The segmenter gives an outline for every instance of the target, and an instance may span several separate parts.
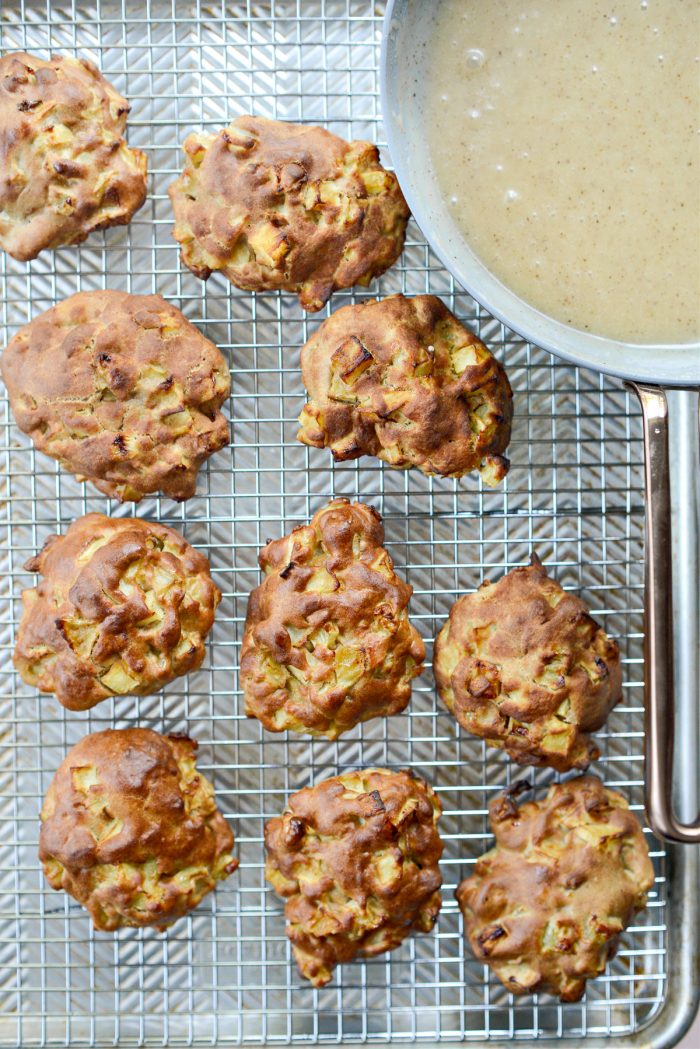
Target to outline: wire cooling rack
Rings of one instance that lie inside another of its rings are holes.
[[[367,292],[335,294],[331,308],[375,294],[435,292],[506,362],[514,389],[516,412],[509,479],[494,492],[473,478],[455,482],[387,469],[371,458],[334,467],[327,453],[298,445],[295,421],[304,401],[298,350],[322,317],[306,317],[292,295],[240,293],[215,274],[205,286],[179,265],[166,189],[181,167],[180,143],[192,128],[216,129],[243,112],[321,124],[346,137],[383,141],[378,105],[378,59],[382,5],[365,0],[192,3],[184,0],[4,0],[0,6],[0,49],[78,54],[92,58],[132,104],[128,140],[149,154],[149,198],[129,227],[92,236],[83,246],[47,253],[26,266],[1,257],[2,343],[27,319],[77,290],[110,287],[136,292],[158,291],[178,306],[229,356],[233,378],[231,447],[212,458],[200,477],[197,496],[182,506],[161,498],[142,502],[135,512],[174,526],[208,554],[223,597],[204,668],[155,696],[104,702],[87,714],[71,713],[24,685],[12,671],[11,656],[21,588],[34,583],[21,566],[48,536],[90,509],[120,515],[132,513],[61,472],[20,434],[2,400],[1,623],[2,661],[0,779],[0,1041],[14,1046],[422,1041],[558,1037],[578,1045],[582,1037],[633,1033],[658,1013],[666,994],[668,905],[665,854],[652,842],[657,878],[648,908],[625,935],[619,955],[579,1004],[561,1005],[546,996],[513,999],[464,946],[454,889],[490,841],[485,809],[495,792],[523,772],[461,731],[436,698],[430,669],[417,680],[411,705],[403,715],[362,725],[335,743],[268,733],[243,715],[237,672],[247,595],[258,580],[258,547],[307,519],[332,494],[372,502],[384,515],[388,549],[414,589],[410,613],[429,646],[456,595],[539,554],[567,589],[585,595],[595,615],[620,642],[624,661],[624,697],[600,736],[602,756],[595,769],[641,812],[643,518],[640,427],[628,395],[610,380],[568,366],[517,339],[455,287],[412,224],[401,263]],[[200,741],[200,767],[210,775],[236,838],[241,868],[191,915],[162,936],[150,931],[93,932],[83,911],[44,882],[37,860],[38,813],[43,795],[67,748],[89,731],[136,724],[188,733]],[[281,904],[263,882],[263,826],[293,790],[350,767],[411,765],[435,786],[444,805],[444,906],[434,934],[411,939],[388,956],[343,967],[329,987],[314,991],[297,976],[286,939]],[[551,773],[530,774],[543,785]]]

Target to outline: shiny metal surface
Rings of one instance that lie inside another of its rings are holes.
[[[34,450],[13,424],[5,398],[0,398],[0,672],[0,1044],[25,1046],[366,1044],[467,1042],[502,1046],[518,1039],[568,1047],[671,1045],[691,1015],[697,987],[697,852],[664,847],[649,836],[657,877],[648,907],[624,936],[617,957],[580,1003],[563,1005],[546,996],[514,1000],[472,957],[464,943],[453,889],[491,842],[485,811],[492,796],[524,772],[461,731],[436,698],[430,668],[416,681],[411,706],[399,717],[367,723],[333,743],[268,733],[243,716],[237,673],[247,595],[258,579],[259,546],[309,517],[332,494],[364,499],[384,513],[388,549],[414,589],[410,612],[429,648],[455,597],[538,553],[566,588],[581,594],[622,648],[625,694],[599,738],[602,755],[594,770],[623,792],[643,819],[642,595],[644,506],[640,416],[634,396],[606,377],[559,362],[496,321],[452,280],[413,223],[401,262],[373,288],[335,295],[330,309],[380,293],[436,293],[506,361],[517,399],[510,474],[502,488],[489,491],[475,477],[454,482],[391,470],[372,458],[334,466],[325,452],[302,447],[294,437],[304,394],[298,367],[299,348],[322,318],[305,316],[292,295],[240,293],[215,275],[205,286],[180,266],[166,189],[181,167],[180,143],[191,128],[216,128],[243,112],[325,124],[342,135],[384,141],[379,105],[379,50],[384,6],[371,0],[222,0],[209,4],[192,0],[70,0],[4,0],[0,5],[0,49],[63,50],[93,58],[132,103],[129,140],[149,155],[149,199],[131,224],[23,265],[0,256],[0,345],[34,314],[76,290],[106,286],[165,295],[220,346],[232,365],[232,446],[208,461],[195,498],[182,505],[151,498],[131,511],[82,486]],[[10,666],[21,589],[34,581],[21,567],[47,536],[89,510],[150,517],[172,525],[208,554],[223,595],[204,668],[154,696],[103,703],[86,714],[71,713],[21,683]],[[145,929],[95,934],[81,909],[46,885],[36,858],[40,801],[67,748],[90,730],[135,724],[191,734],[200,741],[200,767],[210,776],[236,837],[241,869],[195,912],[162,936]],[[319,992],[302,983],[292,963],[280,903],[263,880],[262,832],[265,820],[281,810],[287,793],[331,774],[368,764],[413,767],[435,785],[445,808],[444,908],[434,934],[412,939],[387,956],[342,968],[333,983]],[[528,773],[543,791],[552,773]]]
[[[700,386],[700,344],[642,346],[619,343],[570,328],[532,308],[496,279],[477,257],[443,202],[424,142],[421,81],[426,42],[437,5],[425,5],[416,0],[388,0],[382,51],[382,101],[387,137],[403,189],[414,214],[430,244],[453,275],[488,310],[523,336],[562,358],[618,376],[647,383],[644,394],[637,386],[644,411],[651,412],[660,430],[656,435],[652,424],[645,425],[647,532],[646,608],[650,627],[645,645],[647,690],[646,803],[651,825],[669,840],[700,843],[700,828],[680,822],[672,813],[673,728],[677,698],[673,683],[673,594],[670,558],[671,500],[668,477],[668,454],[664,442],[667,426],[665,414],[661,422],[660,405],[666,403],[663,387],[688,389]],[[680,479],[681,490],[693,506],[700,488],[700,473],[689,468]],[[697,691],[697,684],[686,676],[684,663],[677,681],[677,692]],[[689,524],[697,531],[697,519]]]
[[[672,594],[674,574],[689,571],[688,566],[673,563],[673,548],[667,399],[663,390],[653,386],[631,384],[639,398],[642,410],[645,457],[646,492],[651,494],[646,503],[645,665],[645,804],[652,829],[660,836],[679,843],[700,845],[700,814],[692,821],[684,821],[674,810],[673,791],[674,746],[676,718],[674,698],[674,615]],[[689,483],[686,498],[691,501],[691,487]]]

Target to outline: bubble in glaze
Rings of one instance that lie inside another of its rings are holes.
[[[475,48],[470,48],[466,53],[466,66],[468,70],[478,69],[486,63],[486,55],[481,49]]]

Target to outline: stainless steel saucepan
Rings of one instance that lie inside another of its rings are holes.
[[[642,408],[646,483],[645,678],[645,783],[647,816],[652,829],[660,836],[677,842],[700,843],[700,816],[676,811],[673,798],[676,697],[688,718],[697,717],[698,609],[700,602],[697,541],[698,529],[698,389],[700,385],[700,343],[656,345],[625,344],[576,330],[541,313],[504,286],[479,260],[453,220],[431,168],[422,113],[425,46],[439,0],[388,0],[382,47],[382,107],[388,145],[403,190],[415,218],[431,246],[458,282],[494,316],[527,340],[572,363],[620,377],[637,394]],[[674,446],[680,449],[671,462],[669,454],[669,391],[687,391],[671,397],[679,418],[673,422],[685,430]],[[676,548],[684,551],[673,564],[672,521],[676,530]],[[694,774],[686,753],[686,769],[676,769],[676,778]],[[674,632],[677,646],[675,664],[679,671],[674,689]]]

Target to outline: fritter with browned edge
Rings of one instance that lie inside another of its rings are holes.
[[[87,909],[97,929],[111,931],[126,926],[154,926],[161,931],[197,906],[205,895],[239,866],[232,854],[234,836],[217,807],[211,783],[195,768],[196,742],[183,736],[162,736],[148,729],[105,730],[85,737],[70,750],[51,783],[42,808],[39,856],[47,879],[54,889],[63,889]]]
[[[439,860],[443,849],[437,826],[441,811],[439,800],[429,785],[411,772],[367,769],[336,776],[292,795],[282,816],[269,821],[264,831],[267,853],[266,878],[285,901],[287,932],[300,973],[317,988],[329,982],[334,968],[359,956],[371,957],[397,947],[411,932],[430,932],[441,907]]]
[[[417,467],[425,473],[457,478],[477,470],[486,484],[495,485],[503,479],[510,465],[504,454],[511,436],[512,392],[504,369],[478,338],[468,331],[435,295],[421,295],[410,298],[398,295],[340,308],[316,330],[301,351],[301,366],[309,399],[300,416],[299,441],[314,447],[328,447],[338,462],[371,454],[398,468]]]
[[[205,652],[204,640],[213,623],[214,613],[221,596],[211,577],[207,558],[188,544],[176,531],[159,524],[134,518],[114,519],[93,512],[75,521],[63,536],[50,536],[41,552],[25,564],[26,570],[43,575],[37,587],[22,592],[23,609],[14,656],[15,665],[23,679],[43,692],[53,692],[68,709],[85,710],[111,696],[148,694],[201,665]]]
[[[146,154],[127,146],[124,137],[129,105],[90,61],[55,54],[47,61],[23,52],[13,52],[0,57],[0,247],[19,261],[34,259],[42,250],[82,242],[95,230],[128,223],[146,199]]]
[[[509,992],[520,994],[549,991],[567,1003],[580,1000],[587,981],[601,974],[616,952],[620,935],[646,903],[647,894],[654,882],[654,874],[641,826],[620,793],[607,789],[596,777],[586,776],[551,786],[544,800],[517,805],[514,796],[525,784],[495,798],[490,804],[490,819],[497,845],[478,860],[472,875],[461,882],[456,894],[464,917],[465,931],[477,959],[488,964]]]
[[[588,733],[599,730],[622,695],[622,673],[618,646],[592,617],[585,603],[549,577],[536,556],[530,566],[513,569],[495,584],[485,583],[474,593],[464,595],[455,602],[435,644],[434,670],[439,694],[464,729],[486,740],[489,745],[503,748],[511,758],[522,764],[548,766],[560,771],[587,767],[600,753]]]
[[[394,174],[382,168],[376,146],[362,141],[349,143],[321,128],[244,115],[216,134],[201,132],[190,134],[184,142],[185,168],[169,191],[176,218],[174,236],[181,246],[181,260],[196,276],[206,280],[212,272],[221,271],[236,287],[250,291],[278,289],[297,293],[305,310],[319,311],[335,289],[368,284],[392,265],[402,251],[409,211]]]
[[[230,372],[219,350],[174,307],[157,295],[135,295],[110,290],[77,293],[33,319],[14,336],[2,355],[2,374],[17,424],[39,450],[53,457],[81,481],[90,480],[101,492],[124,501],[137,502],[146,495],[159,492],[179,501],[194,496],[198,470],[206,458],[229,443],[229,425],[219,409],[230,392]]]
[[[295,528],[288,536],[269,542],[258,559],[266,578],[250,595],[241,653],[240,679],[247,715],[257,717],[269,731],[293,730],[334,739],[363,720],[400,713],[410,700],[412,678],[420,673],[425,654],[424,644],[408,618],[407,605],[413,589],[395,574],[391,558],[383,546],[384,532],[379,514],[369,506],[337,498],[317,512],[309,524]]]

